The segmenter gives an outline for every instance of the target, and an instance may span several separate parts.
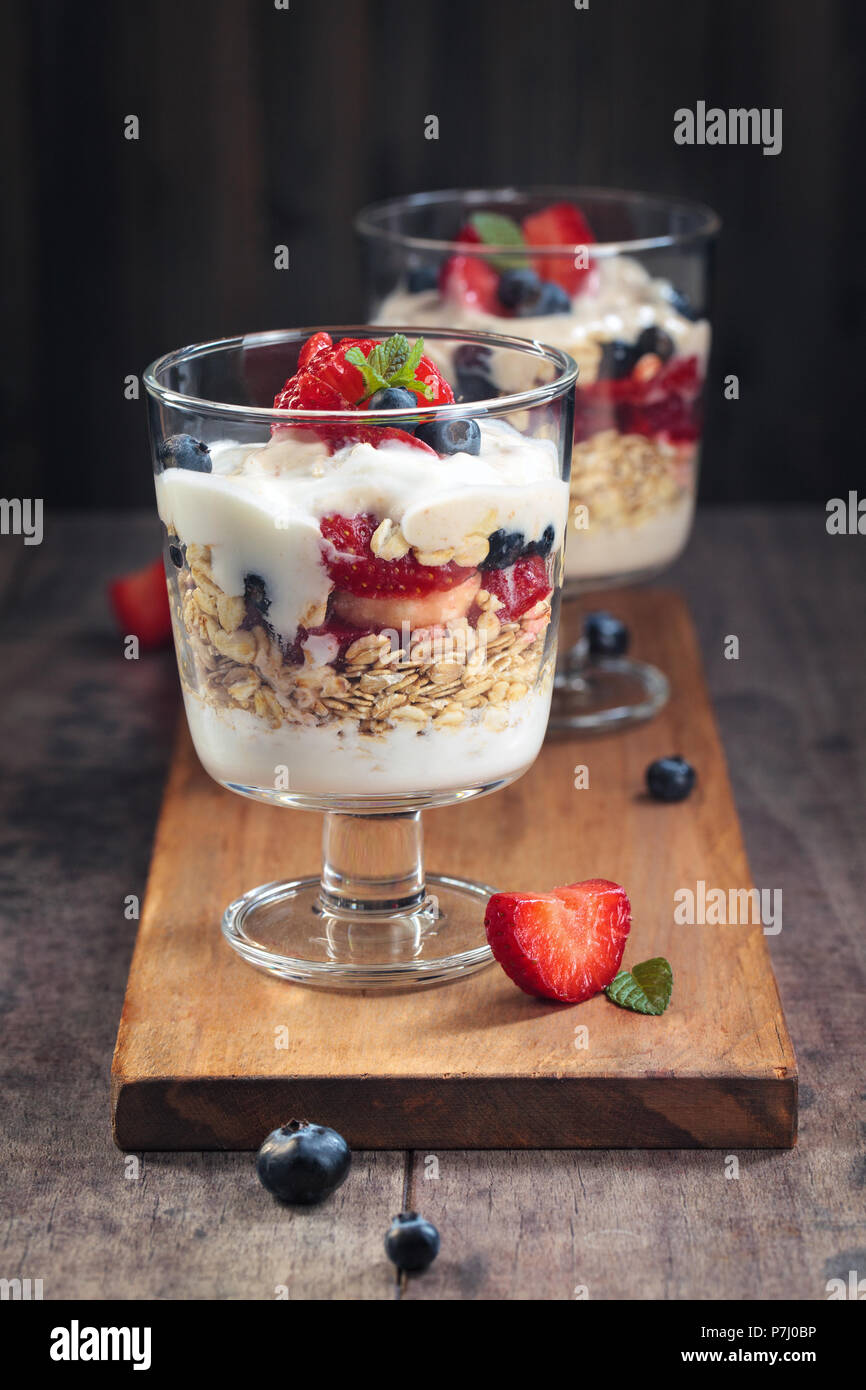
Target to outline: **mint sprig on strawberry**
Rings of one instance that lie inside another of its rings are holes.
[[[517,250],[526,246],[524,234],[519,224],[505,214],[481,211],[472,214],[469,219],[469,224],[482,244],[502,246],[513,246]],[[500,270],[525,267],[527,262],[524,256],[502,253],[484,258],[492,265]]]
[[[607,997],[622,1008],[649,1015],[660,1015],[667,1009],[672,991],[672,972],[670,964],[665,958],[657,957],[635,965],[629,970],[620,970],[606,990]]]
[[[416,375],[423,353],[423,339],[418,338],[413,347],[405,335],[397,333],[373,347],[366,357],[360,347],[353,347],[346,352],[345,359],[360,371],[364,382],[363,402],[380,390],[392,387],[404,388],[429,400],[433,395],[433,389],[429,382],[420,380]]]

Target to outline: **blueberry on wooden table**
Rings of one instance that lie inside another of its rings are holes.
[[[317,1203],[330,1195],[346,1180],[351,1162],[351,1151],[342,1136],[331,1128],[301,1121],[293,1120],[269,1134],[257,1154],[257,1171],[262,1184],[275,1196],[287,1203],[305,1205]]]
[[[412,1210],[395,1216],[385,1237],[385,1250],[388,1257],[399,1270],[406,1272],[420,1272],[428,1268],[438,1254],[440,1246],[440,1236],[436,1227]]]
[[[697,782],[695,768],[679,755],[660,758],[651,763],[646,770],[646,783],[649,794],[653,799],[670,803],[682,801],[688,797]]]

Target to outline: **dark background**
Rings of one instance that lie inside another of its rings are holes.
[[[369,200],[421,189],[514,183],[582,182],[692,196],[715,206],[725,223],[717,261],[714,346],[702,497],[712,500],[824,500],[857,485],[862,447],[855,419],[862,381],[863,265],[864,5],[855,0],[590,0],[589,11],[575,11],[572,0],[293,0],[287,13],[268,0],[61,0],[39,3],[5,3],[0,20],[0,117],[3,133],[5,495],[44,496],[47,506],[150,503],[143,402],[125,401],[122,380],[162,352],[187,342],[241,331],[358,319],[365,310],[351,214]],[[673,142],[673,111],[702,99],[712,106],[783,107],[783,152],[766,158],[758,147],[680,147]],[[731,371],[740,377],[741,400],[725,402],[721,378]],[[290,246],[291,270],[273,269],[276,243]],[[141,140],[124,140],[124,116],[140,117]],[[426,114],[440,117],[439,142],[423,139]]]

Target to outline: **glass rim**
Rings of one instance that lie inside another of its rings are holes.
[[[149,364],[141,377],[149,396],[170,408],[212,417],[284,425],[351,421],[369,424],[396,424],[401,420],[465,418],[469,413],[496,416],[544,404],[565,395],[578,379],[578,365],[568,353],[538,340],[485,332],[437,327],[365,324],[360,325],[313,327],[259,332],[191,344],[164,354]],[[315,333],[325,331],[338,338],[387,336],[400,332],[413,339],[445,339],[474,346],[513,350],[553,363],[559,374],[551,381],[521,392],[480,400],[441,405],[421,405],[389,410],[290,410],[234,404],[190,395],[170,389],[158,379],[160,374],[179,364],[249,345],[264,346],[306,340]]]
[[[663,249],[711,241],[721,231],[722,219],[709,205],[689,199],[614,188],[583,185],[504,185],[493,189],[470,188],[425,191],[367,204],[354,215],[353,227],[360,236],[413,250],[460,253],[476,257],[507,255],[517,258],[544,255],[574,255],[575,244],[524,247],[505,244],[463,242],[409,235],[380,226],[376,219],[388,211],[413,210],[430,205],[454,202],[481,210],[491,203],[502,205],[537,196],[552,201],[572,201],[578,204],[591,197],[636,206],[654,206],[661,209],[684,211],[696,217],[697,225],[690,231],[614,241],[586,243],[589,259],[602,259],[625,253]]]

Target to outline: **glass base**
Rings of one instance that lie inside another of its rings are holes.
[[[669,699],[670,685],[666,676],[653,666],[624,657],[588,657],[585,642],[581,641],[565,654],[556,672],[549,729],[598,733],[627,727],[651,719],[662,709]]]
[[[483,922],[486,903],[494,889],[483,884],[445,876],[429,875],[419,901],[392,908],[386,901],[353,909],[329,904],[319,876],[261,885],[230,904],[223,915],[222,930],[229,943],[247,962],[268,973],[298,983],[330,989],[401,988],[442,983],[477,971],[492,961]]]

